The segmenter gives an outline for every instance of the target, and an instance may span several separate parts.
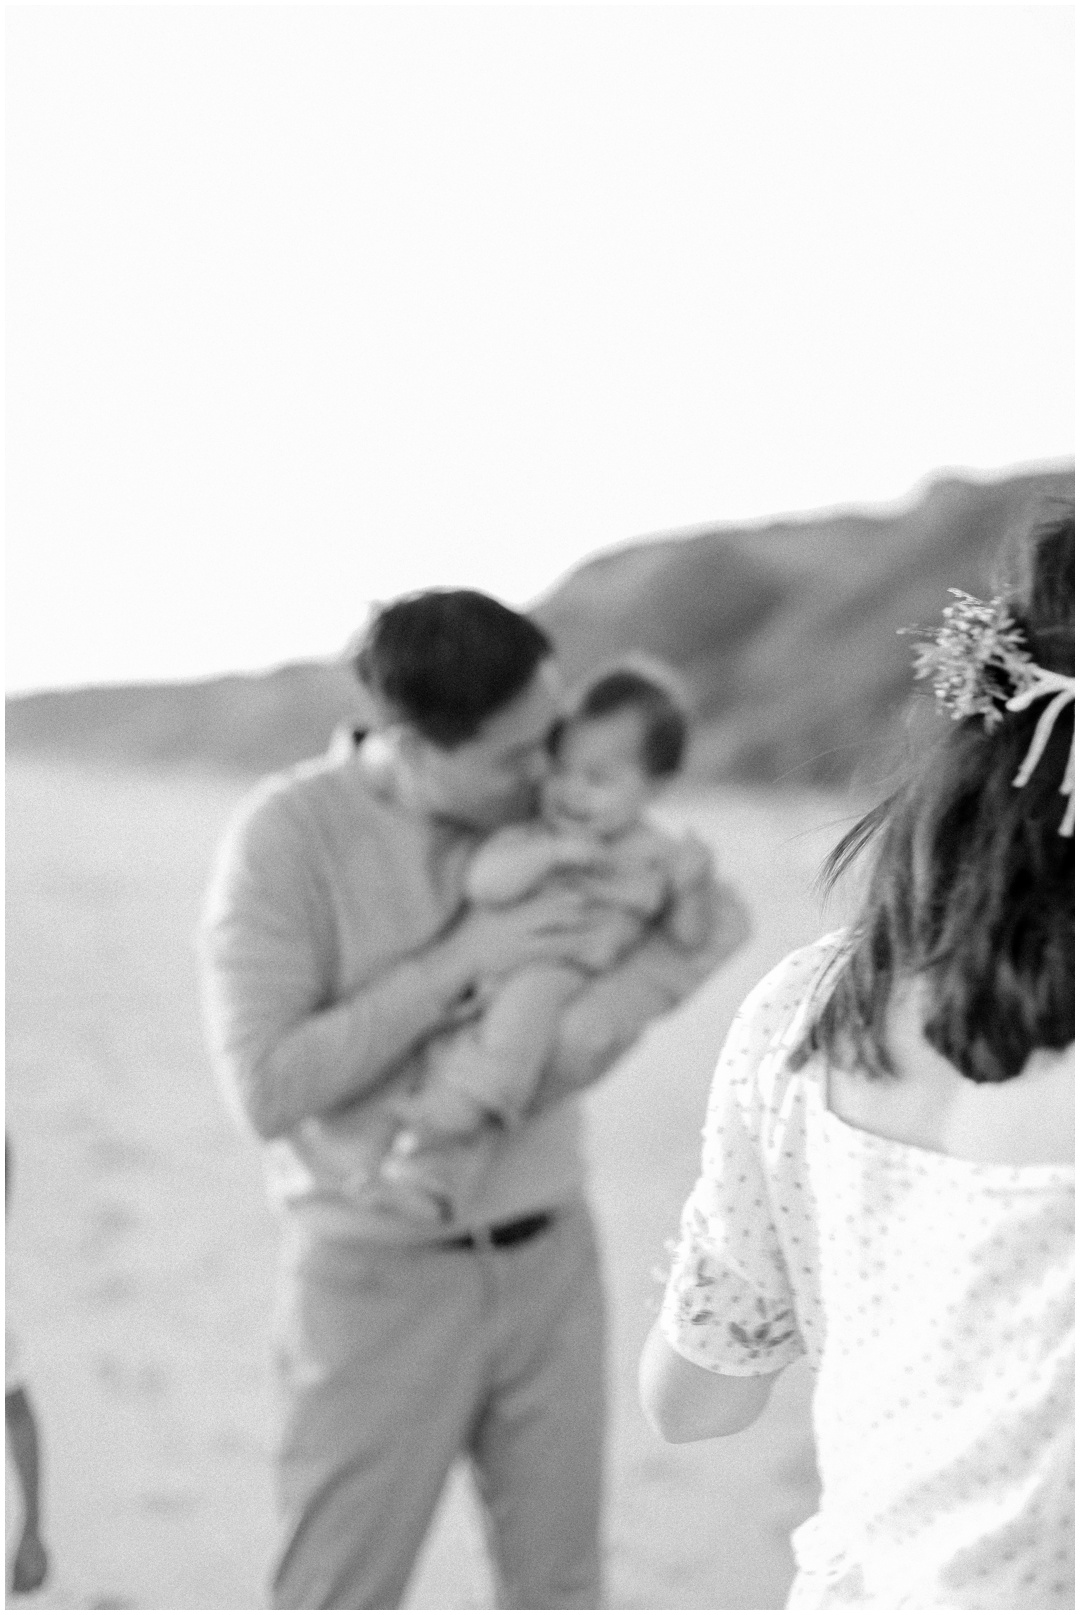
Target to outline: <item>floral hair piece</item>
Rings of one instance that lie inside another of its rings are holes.
[[[957,721],[980,716],[988,733],[1003,721],[1005,711],[1019,712],[1043,697],[1051,698],[1036,727],[1029,750],[1012,784],[1018,788],[1026,784],[1035,770],[1060,712],[1075,699],[1075,678],[1038,667],[1024,648],[1023,634],[998,597],[986,603],[960,589],[951,588],[957,603],[944,608],[944,625],[916,649],[915,678],[931,679],[938,710]],[[1059,834],[1074,835],[1075,738],[1059,792],[1069,798]],[[923,629],[902,629],[900,633],[921,634]]]

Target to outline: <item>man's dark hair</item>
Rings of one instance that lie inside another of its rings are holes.
[[[540,663],[554,653],[549,637],[531,620],[481,592],[467,590],[429,590],[402,597],[379,610],[365,632],[351,663],[359,679],[398,721],[406,721],[430,741],[448,749],[474,738],[484,722],[526,690]]]
[[[919,976],[928,988],[924,1036],[961,1073],[976,1082],[1000,1082],[1019,1074],[1034,1049],[1067,1047],[1074,1038],[1074,840],[1059,833],[1067,801],[1061,792],[1074,731],[1074,706],[1060,713],[1035,772],[1024,787],[1013,786],[1046,702],[1036,702],[987,732],[981,716],[943,721],[944,731],[912,778],[856,825],[840,842],[825,865],[826,884],[832,884],[866,846],[875,848],[867,891],[853,930],[854,943],[791,1061],[798,1068],[815,1050],[873,1076],[893,1072],[884,1034],[890,998],[896,982]],[[1072,676],[1074,660],[1074,517],[1072,511],[1027,535],[1019,556],[1011,557],[1015,581],[1002,595],[1034,661],[1047,670]]]
[[[642,723],[641,760],[645,773],[651,778],[665,778],[677,773],[683,759],[688,735],[688,718],[685,705],[672,684],[661,675],[635,665],[614,666],[596,677],[579,693],[570,716],[579,720],[600,719],[625,710],[637,711]],[[565,728],[565,722],[555,734],[553,741],[555,748]]]

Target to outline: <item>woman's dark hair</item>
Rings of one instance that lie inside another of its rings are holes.
[[[638,713],[642,722],[641,759],[645,774],[651,778],[665,778],[677,773],[684,755],[688,733],[688,719],[686,707],[673,678],[664,670],[628,662],[600,673],[579,692],[570,715],[553,732],[551,744],[553,752],[557,751],[567,721],[598,719],[629,709]]]
[[[397,720],[407,722],[434,744],[450,749],[473,738],[485,721],[526,690],[540,663],[554,653],[550,639],[534,622],[485,594],[468,590],[430,590],[403,597],[377,611],[351,661],[360,682],[379,698]]]
[[[864,849],[874,849],[867,891],[852,931],[853,943],[791,1060],[797,1068],[816,1051],[875,1076],[894,1071],[885,1042],[886,1016],[895,983],[920,977],[927,989],[923,1036],[955,1067],[974,1082],[1001,1082],[1020,1073],[1033,1049],[1066,1047],[1074,1038],[1074,841],[1059,833],[1067,802],[1061,792],[1075,726],[1072,704],[1060,714],[1033,776],[1021,789],[1013,785],[1046,701],[1037,701],[987,732],[981,717],[942,721],[946,728],[911,778],[849,831],[825,863],[824,881],[830,887]],[[1071,676],[1074,664],[1074,516],[1072,510],[1035,530],[1006,562],[1009,572],[1000,591],[1036,665]]]

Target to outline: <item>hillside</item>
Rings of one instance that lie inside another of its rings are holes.
[[[685,673],[702,719],[692,767],[702,777],[830,783],[850,778],[890,747],[909,688],[911,643],[897,636],[899,627],[936,620],[949,584],[986,594],[995,557],[1004,543],[1047,503],[1072,498],[1073,470],[1052,468],[982,481],[952,476],[932,482],[911,505],[884,513],[836,512],[751,526],[711,525],[631,542],[584,562],[534,605],[534,616],[551,632],[571,679],[620,651],[639,648],[668,659]],[[59,754],[119,763],[189,764],[247,773],[280,768],[322,749],[337,723],[363,720],[363,698],[344,663],[326,661],[187,683],[42,692],[7,700],[7,750],[16,753]]]

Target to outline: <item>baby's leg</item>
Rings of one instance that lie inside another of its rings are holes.
[[[525,1110],[554,1045],[565,1006],[578,995],[587,977],[576,967],[556,964],[531,966],[514,973],[503,983],[470,1033],[461,1033],[438,1058],[438,1081],[470,1096],[484,1111],[507,1120],[517,1119]]]
[[[525,1108],[549,1054],[564,1006],[579,992],[584,978],[580,971],[559,965],[529,967],[500,984],[474,1028],[465,1028],[431,1046],[423,1091],[396,1106],[401,1125],[379,1168],[380,1196],[411,1215],[447,1223],[475,1192],[489,1162],[499,1122],[515,1120]]]

